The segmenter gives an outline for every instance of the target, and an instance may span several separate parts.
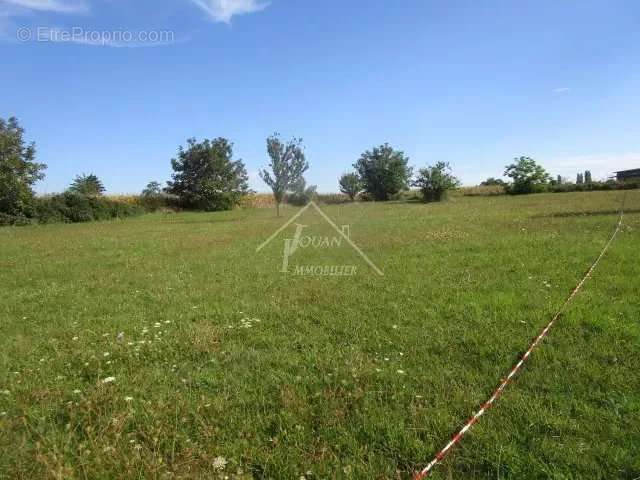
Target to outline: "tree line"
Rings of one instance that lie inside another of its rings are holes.
[[[24,130],[13,116],[6,121],[0,118],[0,224],[28,223],[31,218],[41,222],[56,221],[83,221],[132,215],[140,212],[142,206],[150,210],[171,200],[171,204],[186,209],[210,211],[228,210],[238,206],[243,197],[251,193],[246,167],[242,160],[234,158],[232,142],[222,137],[200,141],[190,137],[171,160],[173,174],[164,187],[157,181],[150,182],[142,192],[140,205],[119,205],[103,197],[106,188],[94,173],[77,175],[63,194],[37,198],[33,190],[35,183],[43,179],[46,165],[37,161],[35,144],[24,141]],[[448,191],[459,186],[461,182],[453,174],[448,163],[438,162],[420,169],[415,174],[405,153],[386,143],[362,153],[353,166],[353,171],[344,173],[338,180],[339,191],[352,201],[361,200],[387,201],[412,188],[416,188],[424,202],[440,201],[446,197]],[[269,164],[258,173],[272,191],[278,216],[284,201],[297,205],[305,205],[316,196],[316,186],[307,184],[305,173],[310,169],[302,139],[294,137],[285,142],[277,132],[265,139]],[[510,181],[490,178],[481,184],[486,186],[501,185],[508,193],[520,194],[544,191],[549,185],[558,186],[568,184],[567,180],[559,176],[555,180],[533,159],[523,156],[506,166],[504,174]],[[576,184],[595,186],[590,171],[577,174]]]

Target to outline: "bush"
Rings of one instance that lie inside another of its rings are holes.
[[[354,201],[355,199],[362,190],[362,183],[358,174],[356,173],[345,173],[340,177],[339,182],[340,191],[349,197],[351,201]]]
[[[444,162],[438,162],[433,166],[429,166],[423,169],[420,169],[418,177],[414,183],[414,186],[419,187],[423,197],[423,201],[428,202],[437,202],[444,199],[448,190],[452,189],[458,186],[460,182],[451,172],[450,166]]]
[[[552,185],[548,187],[548,191],[554,193],[578,192],[589,191],[625,190],[640,188],[640,180],[627,182],[619,182],[611,180],[613,181],[601,182],[595,182],[578,184],[576,183],[565,183]]]
[[[304,178],[300,178],[298,182],[293,186],[293,191],[287,195],[286,200],[289,204],[296,206],[305,206],[311,201],[315,199],[317,187],[315,185],[307,186]]]
[[[105,198],[95,197],[90,197],[71,192],[66,192],[62,194],[36,198],[35,213],[36,218],[39,223],[76,223],[117,218],[124,218],[141,214],[145,211],[138,205],[120,202]]]
[[[522,156],[514,159],[515,163],[507,166],[504,175],[512,179],[512,183],[508,186],[508,193],[513,194],[519,194],[540,193],[546,191],[546,187],[550,180],[550,177],[543,167],[538,164],[531,158]]]
[[[233,160],[233,152],[232,145],[226,138],[220,138],[198,142],[194,138],[188,139],[186,149],[180,146],[178,156],[171,161],[173,170],[172,181],[168,183],[168,192],[179,197],[183,208],[210,211],[228,210],[239,204],[243,195],[249,193],[248,184],[248,176],[242,160]]]
[[[5,226],[24,226],[32,224],[32,220],[24,216],[18,215],[11,215],[0,212],[0,227]]]
[[[409,158],[404,155],[404,152],[395,150],[388,144],[384,144],[369,151],[365,151],[354,165],[354,167],[362,184],[362,189],[368,194],[368,198],[372,198],[378,201],[384,201],[389,200],[391,196],[408,189],[409,180],[413,171],[408,165]]]

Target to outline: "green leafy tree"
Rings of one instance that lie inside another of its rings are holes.
[[[317,194],[317,186],[313,185],[307,186],[306,180],[301,177],[299,181],[293,186],[291,192],[288,196],[287,199],[290,204],[297,206],[305,206],[315,198]]]
[[[83,175],[77,175],[69,188],[69,191],[76,194],[93,197],[101,196],[105,192],[105,188],[99,178],[95,174]]]
[[[149,197],[158,196],[162,193],[161,191],[162,187],[160,183],[156,181],[152,181],[147,184],[147,186],[143,189],[142,194],[142,196]]]
[[[348,195],[351,201],[354,201],[355,199],[362,190],[362,183],[357,173],[345,173],[340,177],[339,182],[339,186],[341,193]]]
[[[549,182],[550,177],[543,167],[539,165],[532,159],[528,157],[522,156],[514,159],[515,163],[507,166],[504,175],[512,179],[512,183],[508,191],[513,194],[520,194],[533,193],[541,189],[541,187]]]
[[[584,172],[584,182],[587,184],[591,184],[592,182],[592,175],[590,171],[588,170]]]
[[[422,194],[424,202],[435,202],[443,200],[448,190],[455,188],[460,185],[459,181],[451,172],[449,164],[444,162],[438,162],[433,166],[429,166],[420,170],[417,178],[413,185],[419,188]]]
[[[394,150],[389,144],[385,144],[364,152],[354,166],[361,180],[363,190],[373,197],[373,199],[380,201],[388,200],[390,196],[407,189],[412,170],[408,165],[409,158],[404,155],[404,152]]]
[[[280,206],[287,193],[298,187],[303,179],[303,174],[308,170],[309,166],[304,151],[302,139],[294,138],[287,142],[283,142],[277,133],[267,138],[267,151],[270,158],[269,166],[270,170],[264,169],[259,172],[261,178],[272,190],[276,204],[277,214],[280,217]]]
[[[33,212],[34,194],[32,187],[38,181],[43,179],[46,165],[35,161],[36,150],[34,143],[26,144],[24,138],[24,131],[16,118],[12,117],[7,120],[0,118],[0,213],[15,217],[30,217]]]
[[[479,185],[484,186],[506,186],[506,182],[505,181],[501,179],[497,179],[493,177],[490,177],[486,180],[484,181]]]
[[[195,138],[187,139],[187,148],[179,147],[177,158],[171,160],[173,170],[172,181],[168,182],[167,192],[179,196],[182,205],[187,208],[209,211],[229,210],[238,205],[243,195],[249,193],[247,172],[242,160],[233,160],[233,146],[227,139],[220,137],[213,140],[206,139],[198,143]]]

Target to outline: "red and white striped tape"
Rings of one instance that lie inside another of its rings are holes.
[[[581,289],[586,281],[590,277],[597,266],[616,237],[621,228],[624,212],[625,195],[623,198],[620,213],[619,220],[612,235],[597,258],[584,276],[572,291],[560,308],[539,335],[535,338],[519,361],[513,366],[506,378],[504,378],[487,401],[479,409],[438,453],[429,464],[414,476],[414,480],[421,480],[429,476],[433,468],[444,459],[451,450],[491,406],[495,403],[511,380],[518,372],[532,353],[540,343],[547,335],[553,325],[558,319]]]

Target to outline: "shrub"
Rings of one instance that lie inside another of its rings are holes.
[[[120,202],[105,198],[84,196],[73,192],[66,192],[62,194],[53,195],[36,199],[35,215],[39,223],[56,223],[60,222],[71,223],[87,222],[97,220],[104,220],[116,218],[123,218],[141,214],[144,210],[138,205]]]
[[[448,190],[452,189],[458,186],[460,182],[451,172],[449,164],[442,162],[438,162],[433,166],[429,166],[419,171],[418,177],[414,183],[414,186],[418,187],[422,193],[423,201],[428,202],[437,202],[444,199]]]
[[[182,208],[210,211],[228,210],[239,204],[241,197],[249,192],[248,185],[248,176],[242,160],[233,160],[233,152],[232,145],[226,138],[220,138],[198,142],[192,138],[187,140],[187,148],[179,147],[178,156],[171,161],[174,172],[172,176],[172,181],[168,183],[167,192],[179,197]]]
[[[354,165],[361,181],[363,190],[373,199],[379,201],[389,200],[391,196],[401,191],[408,189],[409,180],[413,171],[408,165],[409,158],[404,155],[404,152],[394,150],[390,145],[386,144],[374,148],[370,151],[365,151]]]
[[[339,182],[340,191],[349,197],[351,201],[354,201],[355,199],[362,190],[362,183],[357,173],[345,173],[340,177]]]
[[[556,184],[548,187],[548,191],[554,193],[578,192],[589,191],[596,191],[619,190],[635,189],[640,188],[640,181],[624,182],[611,181],[603,182],[592,182],[590,183],[577,184],[573,183]]]
[[[0,227],[5,226],[23,226],[29,225],[33,222],[31,219],[24,216],[18,215],[11,215],[0,212]]]
[[[539,165],[531,158],[522,156],[514,159],[515,163],[507,166],[504,175],[513,179],[513,183],[508,187],[508,192],[512,194],[518,194],[539,193],[546,190],[546,185],[549,181],[550,177],[543,167]]]
[[[294,185],[293,190],[291,193],[287,195],[286,201],[290,204],[296,206],[305,206],[316,197],[316,192],[317,188],[315,185],[311,186],[307,186],[304,178],[300,178],[298,182]]]

